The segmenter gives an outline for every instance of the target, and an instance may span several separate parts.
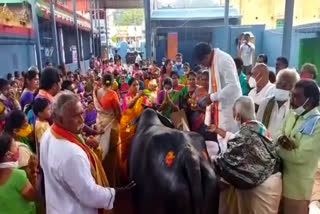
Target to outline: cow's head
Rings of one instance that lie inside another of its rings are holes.
[[[154,125],[163,125],[169,128],[175,128],[172,122],[168,118],[164,116],[160,113],[151,108],[147,108],[147,106],[140,115],[132,121],[131,121],[130,125],[145,125],[149,126]]]

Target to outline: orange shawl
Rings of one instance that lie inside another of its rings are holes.
[[[211,123],[212,123],[218,126],[219,124],[219,105],[218,101],[214,101],[211,108]],[[215,73],[214,64],[212,61],[211,70],[211,79],[212,93],[216,93],[218,89],[217,86],[216,74]],[[213,116],[213,120],[212,122],[212,118]]]

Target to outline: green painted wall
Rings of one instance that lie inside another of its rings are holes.
[[[308,62],[309,63],[315,64],[317,66],[318,72],[317,77],[318,75],[317,81],[319,84],[320,80],[320,47],[320,34],[317,38],[301,39],[300,42],[299,64],[300,69],[303,64]]]

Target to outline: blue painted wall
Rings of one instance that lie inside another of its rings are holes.
[[[281,32],[277,30],[269,30],[264,32],[263,51],[263,53],[267,55],[268,57],[268,65],[272,67],[275,67],[275,62],[277,57],[281,56],[282,44],[282,32]]]
[[[155,43],[156,51],[156,55],[158,63],[161,63],[162,57],[166,54],[167,50],[167,32],[178,32],[178,52],[181,52],[184,56],[184,60],[188,62],[192,65],[196,62],[192,59],[192,54],[193,48],[197,43],[203,41],[211,43],[214,48],[219,48],[234,57],[237,56],[237,51],[236,40],[241,33],[250,31],[254,34],[256,42],[256,53],[263,53],[263,44],[265,25],[253,25],[251,26],[230,26],[229,29],[230,39],[228,42],[230,47],[226,47],[226,41],[225,30],[224,26],[208,27],[190,28],[164,29],[158,30]]]
[[[282,37],[283,35],[282,30],[268,30],[264,32],[263,49],[262,53],[266,54],[268,57],[269,63],[268,61],[269,66],[273,67],[275,66],[276,58],[280,56],[281,56],[282,44]],[[291,44],[291,55],[289,61],[289,66],[294,67],[299,70],[299,64],[300,40],[302,39],[309,38],[313,38],[317,37],[317,33],[301,33],[294,31],[293,32]]]
[[[212,32],[213,32],[212,44],[214,48],[219,48],[224,51],[230,54],[232,57],[236,57],[238,53],[237,52],[237,47],[236,40],[242,32],[252,32],[255,37],[256,54],[257,53],[261,53],[263,48],[263,44],[265,25],[251,25],[249,26],[230,26],[229,29],[229,35],[230,41],[227,43],[229,43],[229,47],[226,46],[226,41],[225,30],[224,26],[222,26],[214,27]]]
[[[224,51],[226,51],[227,48],[225,46],[225,35],[224,26],[217,26],[212,29],[212,45],[214,48],[218,48]]]
[[[1,64],[0,75],[1,77],[5,77],[8,73],[12,73],[17,70],[18,71],[26,71],[31,65],[35,65],[36,63],[35,51],[33,42],[30,42],[30,40],[21,40],[23,39],[15,40],[11,40],[0,38],[0,66]]]
[[[234,57],[238,55],[236,40],[243,32],[252,32],[255,38],[255,50],[256,54],[258,54],[262,53],[263,49],[263,43],[264,37],[265,25],[252,25],[248,26],[231,26],[230,29],[230,46],[228,52],[230,55]]]

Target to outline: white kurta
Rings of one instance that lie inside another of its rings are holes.
[[[286,115],[289,111],[290,107],[290,102],[289,100],[286,102],[279,108],[278,104],[276,101],[274,106],[270,117],[269,126],[265,128],[267,128],[269,130],[273,140],[274,140],[278,137],[277,133],[278,134],[280,127]],[[261,122],[262,122],[263,116],[267,105],[272,96],[267,98],[266,98],[260,103],[259,108],[257,114],[257,120]]]
[[[275,86],[275,85],[270,82],[269,82],[264,86],[266,87],[262,88],[257,94],[257,89],[255,88],[250,91],[248,95],[250,97],[253,99],[254,103],[260,106],[263,100],[272,95],[273,95],[273,90]]]
[[[90,170],[90,164],[86,154],[80,147],[64,139],[58,139],[51,133],[51,129],[48,129],[41,138],[40,149],[40,163],[44,173],[45,183],[46,205],[47,214],[98,214],[98,208],[112,209],[115,197],[115,190],[112,188],[104,188],[96,184]]]
[[[224,52],[218,49],[214,49],[214,57],[213,62],[214,64],[215,76],[217,84],[217,92],[214,96],[219,103],[219,122],[218,126],[220,128],[233,133],[238,130],[237,125],[233,117],[233,110],[232,110],[235,100],[239,98],[242,94],[237,71],[234,61],[231,56]],[[208,125],[211,115],[209,110],[207,110],[205,123]],[[212,93],[212,84],[211,79],[212,73],[210,70],[209,74],[210,78],[209,85],[209,93]]]

